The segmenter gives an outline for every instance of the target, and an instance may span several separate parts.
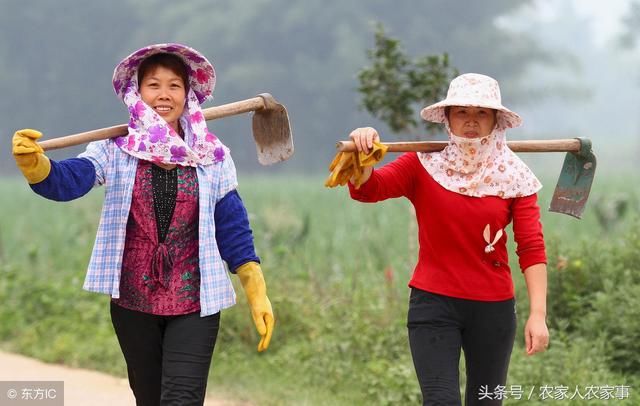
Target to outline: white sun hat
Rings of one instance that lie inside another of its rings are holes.
[[[439,123],[446,123],[445,108],[451,106],[480,107],[489,108],[497,110],[498,125],[504,128],[514,128],[519,127],[522,123],[522,118],[516,113],[503,106],[501,102],[501,95],[498,82],[494,79],[485,75],[474,73],[467,73],[454,78],[450,83],[446,99],[426,107],[421,110],[421,117],[427,121]]]

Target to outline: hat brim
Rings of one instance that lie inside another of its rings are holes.
[[[434,104],[433,104],[422,109],[420,115],[424,120],[437,123],[445,123],[446,121],[445,108],[455,106],[475,107],[490,108],[498,111],[498,120],[500,125],[505,128],[516,128],[522,125],[522,119],[518,114],[499,104],[493,104],[469,103],[468,99],[464,100],[447,99]]]
[[[112,80],[114,90],[120,99],[124,99],[124,94],[132,79],[137,73],[140,63],[145,59],[155,54],[162,53],[168,53],[180,57],[187,67],[189,79],[189,88],[193,90],[200,104],[211,98],[215,87],[216,77],[214,66],[204,56],[194,49],[184,45],[176,43],[161,43],[147,46],[136,51],[125,58],[115,67]]]

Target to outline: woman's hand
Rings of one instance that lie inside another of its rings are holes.
[[[524,333],[525,339],[525,344],[527,355],[532,355],[536,353],[545,351],[549,344],[549,332],[546,323],[544,314],[531,313],[525,325]]]
[[[29,184],[35,184],[40,182],[47,178],[51,170],[51,163],[44,153],[43,148],[38,144],[37,140],[42,137],[42,133],[36,130],[28,129],[23,129],[15,132],[12,141],[12,152],[17,166],[25,177]]]
[[[545,351],[549,343],[549,332],[546,323],[546,306],[547,284],[547,271],[545,263],[539,263],[530,266],[524,270],[524,274],[528,292],[530,305],[529,316],[524,330],[526,349],[527,355],[532,355],[538,352]]]
[[[261,337],[258,347],[259,352],[265,351],[269,346],[274,327],[275,321],[271,303],[266,294],[266,285],[260,265],[255,262],[247,262],[239,267],[236,271],[247,296],[248,303],[250,307],[253,320],[257,330]]]
[[[378,132],[374,128],[370,127],[362,127],[354,130],[350,133],[349,137],[355,144],[358,152],[362,152],[368,154],[372,148],[375,141],[379,142],[380,138]]]
[[[357,128],[350,133],[349,138],[354,142],[358,152],[360,153],[369,154],[373,147],[373,142],[379,142],[380,138],[378,133],[373,127],[365,127],[361,128]],[[362,169],[362,172],[356,180],[356,176],[351,177],[350,182],[358,187],[366,182],[370,177],[373,171],[373,166],[367,166]]]

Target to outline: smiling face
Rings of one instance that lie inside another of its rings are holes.
[[[448,117],[450,129],[454,135],[467,138],[481,138],[489,135],[494,129],[496,122],[496,110],[488,108],[478,107],[452,106],[448,111]]]
[[[139,86],[139,91],[143,101],[161,116],[175,131],[179,133],[179,119],[184,110],[186,97],[186,88],[182,77],[170,69],[159,65],[148,70],[143,76]]]

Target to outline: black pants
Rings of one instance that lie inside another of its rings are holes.
[[[207,380],[212,356],[219,328],[220,313],[205,317],[200,317],[199,313],[176,316],[159,316],[130,310],[111,303],[111,318],[121,348],[126,361],[130,386],[136,399],[137,406],[178,405],[202,405],[205,397]]]
[[[408,325],[409,339],[413,361],[422,393],[424,405],[460,405],[459,364],[461,349],[464,350],[467,382],[466,386],[465,405],[500,405],[503,401],[489,398],[485,394],[495,392],[498,385],[505,385],[509,362],[515,336],[516,320],[514,299],[497,302],[484,302],[454,298],[430,293],[412,288],[408,316]]]

